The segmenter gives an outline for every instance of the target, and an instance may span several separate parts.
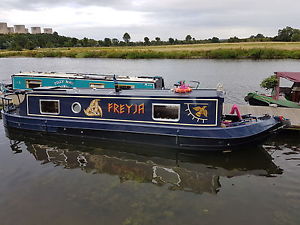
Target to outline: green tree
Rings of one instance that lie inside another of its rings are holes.
[[[175,40],[173,38],[169,38],[169,42],[171,45],[174,44]]]
[[[82,46],[84,47],[88,47],[88,38],[84,37],[81,41]]]
[[[148,37],[144,37],[144,41],[145,45],[149,45],[150,43],[150,39]]]
[[[112,44],[115,46],[117,46],[119,44],[119,40],[117,38],[113,38],[112,40]]]
[[[156,43],[160,43],[161,40],[160,37],[155,37],[155,39]]]
[[[255,37],[255,38],[260,39],[261,39],[265,38],[263,34],[257,34]]]
[[[211,40],[212,43],[219,43],[220,41],[218,37],[213,37]]]
[[[111,46],[112,43],[110,38],[104,38],[104,46],[109,47],[107,46]]]
[[[185,42],[190,42],[192,39],[191,35],[187,35],[185,39],[187,41]]]
[[[50,41],[49,40],[46,44],[46,48],[51,48],[55,47],[54,43]],[[71,42],[67,42],[63,45],[66,47],[72,47],[72,43]]]
[[[228,40],[229,43],[240,42],[240,39],[238,37],[234,36],[235,37],[230,37]]]
[[[273,75],[271,76],[270,76],[266,78],[262,81],[260,85],[261,87],[266,89],[267,90],[274,90],[274,89],[277,85],[278,84],[278,80],[276,76],[277,75]]]
[[[131,38],[129,34],[126,32],[125,34],[124,32],[123,39],[127,44],[128,44]]]
[[[295,31],[296,30],[291,27],[287,26],[286,28],[280,29],[278,31],[278,37],[277,35],[276,40],[280,41],[284,41],[288,42],[291,41],[292,37],[295,32]]]
[[[11,50],[18,51],[22,51],[22,47],[17,43],[16,42],[12,42],[10,48]]]
[[[78,39],[76,38],[71,38],[71,42],[73,47],[77,45]]]
[[[291,41],[295,42],[300,41],[300,30],[296,29],[295,29],[293,34],[291,38]]]

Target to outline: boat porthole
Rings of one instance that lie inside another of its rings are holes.
[[[80,113],[82,108],[80,103],[76,102],[74,102],[71,107],[73,113]]]

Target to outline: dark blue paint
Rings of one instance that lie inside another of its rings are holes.
[[[71,135],[91,136],[99,138],[124,139],[130,141],[139,141],[136,134],[153,144],[158,144],[163,143],[167,145],[197,149],[205,147],[216,150],[220,148],[229,147],[255,142],[259,139],[264,137],[272,131],[282,125],[281,121],[275,118],[270,118],[248,123],[241,123],[240,125],[224,128],[220,126],[222,111],[223,98],[215,91],[209,91],[197,90],[190,94],[182,95],[179,96],[167,90],[163,91],[151,91],[151,96],[141,91],[126,91],[118,94],[111,91],[92,91],[76,93],[79,91],[70,90],[62,92],[47,90],[49,91],[35,91],[27,94],[26,99],[20,106],[20,114],[18,110],[11,112],[3,112],[4,123],[7,127],[11,127],[28,130],[35,130],[39,131]],[[154,121],[152,118],[152,103],[179,104],[181,108],[180,112],[181,116],[179,122],[166,122]],[[128,114],[108,113],[108,103],[123,104],[145,104],[144,114]],[[203,123],[199,121],[193,120],[186,110],[186,103],[194,104],[207,104],[208,114],[208,120]],[[38,101],[42,99],[49,100],[60,100],[60,115],[41,115]],[[83,111],[89,107],[90,102],[95,99],[101,99],[100,103],[103,113],[102,117],[96,116],[88,117]],[[72,112],[71,105],[75,102],[79,102],[82,106],[81,112],[77,114]],[[214,109],[218,103],[218,112]],[[27,101],[28,103],[29,112],[27,112]],[[197,126],[200,124],[204,126]]]

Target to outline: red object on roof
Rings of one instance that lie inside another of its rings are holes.
[[[276,76],[279,77],[285,78],[291,81],[296,82],[300,82],[300,72],[275,72]]]

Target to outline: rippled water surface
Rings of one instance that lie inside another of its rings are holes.
[[[183,80],[189,81],[193,80],[197,80],[201,82],[201,87],[216,87],[218,83],[223,84],[227,94],[225,98],[228,103],[234,103],[245,104],[243,99],[248,92],[259,91],[263,91],[259,86],[261,80],[268,76],[272,75],[276,71],[300,71],[300,62],[295,60],[276,60],[262,61],[240,60],[201,60],[197,59],[193,60],[171,60],[167,59],[161,60],[135,60],[113,59],[83,59],[61,58],[0,58],[0,81],[9,81],[12,74],[22,71],[41,71],[97,73],[107,74],[128,75],[138,76],[141,75],[148,75],[153,76],[158,75],[163,76],[167,87],[172,87],[174,83]]]
[[[300,224],[300,149],[299,132],[280,133],[273,136],[260,147],[252,148],[242,148],[237,152],[196,154],[187,152],[181,152],[171,149],[111,142],[100,142],[90,139],[82,139],[4,129],[0,119],[0,224],[7,225],[61,224],[68,225],[95,224],[181,224],[258,224],[271,225]],[[224,84],[229,102],[244,102],[240,99],[249,91],[258,90],[259,80],[275,71],[300,71],[300,63],[296,61],[221,61],[199,60],[124,60],[90,59],[25,59],[0,59],[0,72],[2,80],[9,80],[10,75],[21,70],[89,72],[141,75],[163,75],[169,85],[183,77],[187,80],[201,80],[202,86],[211,87],[220,82]]]

